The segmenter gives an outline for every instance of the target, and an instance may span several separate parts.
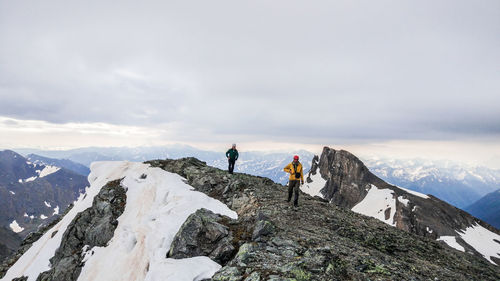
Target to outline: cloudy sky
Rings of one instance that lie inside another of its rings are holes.
[[[185,143],[215,150],[235,141],[247,149],[278,149],[304,148],[313,150],[323,145],[352,149],[356,152],[395,156],[425,156],[478,162],[500,168],[500,21],[500,0],[468,1],[456,0],[444,1],[179,1],[0,1],[0,148],[28,147],[63,148],[90,146],[131,146]]]

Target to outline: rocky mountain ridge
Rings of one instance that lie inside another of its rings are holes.
[[[307,184],[302,187],[303,191],[320,197],[336,205],[350,209],[356,212],[374,217],[388,224],[403,230],[433,239],[442,240],[449,245],[457,249],[484,257],[493,263],[500,264],[500,231],[486,223],[455,207],[430,195],[426,195],[389,184],[376,176],[355,156],[345,150],[337,150],[325,147],[320,157],[314,157],[311,171],[307,177]],[[481,233],[484,237],[484,245],[477,245],[474,232]],[[484,248],[495,249],[492,253]]]
[[[30,154],[25,157],[32,163],[37,164],[48,166],[53,166],[66,169],[74,172],[83,176],[88,176],[90,169],[86,166],[67,159],[56,159],[45,157],[38,155],[34,154]]]
[[[303,193],[299,200],[300,207],[295,209],[285,201],[286,188],[268,179],[244,174],[229,175],[224,171],[211,167],[193,157],[179,160],[156,160],[147,162],[152,168],[141,168],[112,185],[102,178],[102,185],[88,210],[115,210],[111,207],[114,196],[104,194],[119,194],[122,189],[127,192],[124,215],[132,197],[132,186],[149,181],[153,184],[160,180],[154,167],[179,175],[193,188],[193,192],[201,192],[224,203],[237,213],[237,218],[231,218],[202,209],[193,212],[176,231],[165,255],[163,265],[176,264],[206,255],[221,265],[210,275],[212,280],[419,280],[499,280],[500,268],[477,256],[460,252],[428,238],[419,236],[390,226],[376,219],[359,214]],[[59,248],[68,253],[82,253],[85,257],[74,270],[58,271],[73,279],[80,272],[88,274],[96,261],[91,261],[101,252],[113,245],[80,248],[83,244],[96,245],[98,237],[79,231],[87,222],[74,216],[70,226],[65,230]],[[159,265],[151,261],[141,259],[140,264],[147,265],[143,268],[136,263],[137,274],[145,274],[151,280],[183,280],[179,272],[164,272],[160,275],[150,275]],[[39,280],[56,280],[58,264],[63,265],[66,259],[51,258],[51,270],[38,276]],[[108,218],[97,221],[111,233],[116,220]],[[137,239],[122,255],[141,250],[141,240]],[[61,234],[49,229],[41,239],[48,241]],[[129,236],[115,236],[122,222],[118,217],[118,227],[111,241],[121,240]],[[95,275],[93,280],[119,280],[111,278]],[[190,270],[181,266],[175,266],[172,270]],[[159,209],[173,210],[174,206],[167,205]],[[211,279],[200,274],[195,280]],[[118,173],[114,177],[118,179],[124,176]],[[170,201],[170,194],[163,200]],[[129,233],[136,237],[138,233]]]

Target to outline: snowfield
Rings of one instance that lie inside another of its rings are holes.
[[[394,216],[396,212],[396,200],[393,195],[393,191],[390,189],[380,189],[372,184],[365,198],[351,209],[354,212],[373,217],[378,219],[392,226],[396,226],[396,223],[394,221]],[[387,209],[390,209],[389,213],[389,217],[387,219],[385,214]]]
[[[438,238],[437,241],[442,241],[446,243],[447,245],[460,251],[465,252],[465,248],[459,244],[457,243],[456,238],[455,236],[442,236]]]
[[[500,235],[490,231],[478,224],[476,224],[467,228],[463,231],[458,232],[463,240],[470,245],[490,262],[495,264],[490,257],[500,258]]]
[[[86,196],[80,196],[75,205],[63,219],[47,232],[11,267],[2,280],[10,280],[16,277],[28,276],[28,280],[35,280],[40,273],[49,269],[49,260],[55,253],[61,242],[63,234],[76,215],[91,206],[93,199],[107,182],[123,178],[122,185],[127,191],[127,203],[123,213],[118,219],[118,224],[113,237],[106,247],[84,248],[85,262],[78,280],[170,280],[174,281],[191,280],[199,280],[210,278],[221,266],[206,257],[197,257],[186,259],[170,259],[166,256],[173,238],[189,215],[201,208],[206,208],[216,213],[236,219],[238,215],[221,202],[195,190],[184,182],[181,176],[141,163],[125,162],[96,162],[91,165],[91,173],[88,178],[91,185],[86,191]],[[146,179],[140,179],[142,174],[147,174]],[[57,230],[56,234],[51,238],[52,233]]]
[[[39,172],[39,177],[41,178],[49,175],[58,171],[60,168],[58,167],[47,165],[43,170]]]
[[[324,180],[320,174],[319,169],[318,169],[315,175],[311,175],[310,178],[313,181],[309,183],[305,180],[305,184],[300,187],[303,192],[308,194],[314,197],[314,196],[318,196],[322,198],[323,198],[323,195],[319,192],[325,187],[326,181],[327,180]]]

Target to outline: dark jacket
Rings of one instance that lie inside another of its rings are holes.
[[[226,153],[226,157],[227,157],[232,160],[237,160],[239,156],[237,149],[231,149],[233,148],[229,149]]]

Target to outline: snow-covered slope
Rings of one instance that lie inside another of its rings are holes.
[[[106,247],[84,248],[84,264],[78,280],[201,280],[210,277],[221,267],[207,257],[199,257],[178,260],[168,259],[166,255],[173,238],[182,224],[190,214],[203,207],[217,213],[234,218],[238,215],[222,203],[200,192],[194,191],[192,187],[186,184],[179,175],[170,173],[158,168],[151,168],[148,164],[128,162],[97,162],[92,165],[89,180],[91,185],[62,220],[44,234],[8,271],[2,280],[10,280],[17,277],[27,276],[29,280],[36,280],[39,274],[49,269],[49,259],[53,257],[62,240],[65,231],[78,214],[92,206],[94,198],[106,183],[122,178],[121,184],[126,190],[126,203],[123,213],[118,219],[118,224],[113,237]]]

